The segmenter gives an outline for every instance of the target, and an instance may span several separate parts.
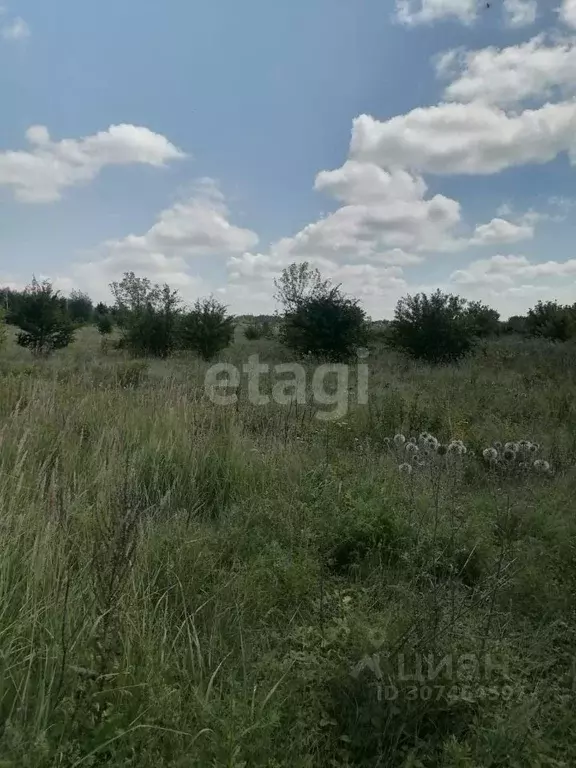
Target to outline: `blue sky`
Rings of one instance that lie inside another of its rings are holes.
[[[129,269],[179,288],[187,300],[214,292],[236,312],[272,310],[272,277],[292,261],[308,260],[361,300],[373,317],[389,316],[399,295],[438,287],[489,302],[505,315],[524,310],[539,298],[576,302],[576,261],[572,259],[576,199],[570,153],[576,154],[575,0],[558,0],[559,7],[538,0],[455,0],[323,0],[276,3],[265,0],[147,3],[105,1],[95,4],[7,0],[0,18],[0,284],[25,285],[34,274],[50,277],[61,290],[83,289],[99,299],[109,298],[108,283]]]

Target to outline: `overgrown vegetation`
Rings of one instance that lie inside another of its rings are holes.
[[[35,278],[20,296],[10,321],[20,329],[17,338],[17,342],[20,346],[29,348],[35,355],[47,355],[58,349],[62,349],[70,344],[74,337],[74,329],[73,324],[65,309],[65,304],[48,281],[39,282]]]
[[[505,334],[483,340],[482,354],[461,356],[459,366],[430,365],[389,347],[387,327],[370,354],[369,402],[362,406],[350,395],[348,415],[335,421],[318,420],[316,402],[255,405],[243,379],[232,406],[215,405],[203,389],[209,358],[226,348],[224,359],[240,369],[255,350],[266,363],[300,361],[309,380],[317,366],[276,339],[232,340],[233,322],[219,303],[206,299],[189,312],[175,311],[178,339],[181,320],[192,317],[186,350],[162,359],[134,359],[134,351],[109,345],[104,356],[96,327],[81,327],[71,345],[33,359],[10,338],[0,353],[2,444],[0,455],[0,502],[4,540],[0,568],[2,652],[0,656],[0,765],[28,768],[81,768],[85,766],[192,767],[475,768],[569,768],[576,764],[575,608],[576,352],[575,343]],[[152,285],[130,280],[119,292],[115,312],[123,339],[151,307],[161,316],[163,303],[149,300]],[[479,324],[470,330],[471,307],[440,298],[440,315],[452,341],[451,317],[477,339]],[[315,318],[331,317],[330,293],[303,292],[300,307],[320,307]],[[429,309],[408,317],[422,322],[424,338],[431,327]],[[60,298],[50,289],[51,304],[70,321]],[[262,374],[261,392],[271,391],[274,373]]]
[[[226,307],[212,297],[207,299],[197,301],[192,310],[184,314],[180,319],[179,336],[179,344],[182,349],[196,352],[202,359],[207,361],[212,359],[232,342],[235,323],[234,318],[228,315]]]

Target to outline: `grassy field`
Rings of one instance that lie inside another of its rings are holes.
[[[236,406],[214,406],[204,395],[205,364],[188,357],[145,363],[102,351],[97,333],[87,328],[70,348],[45,361],[35,361],[12,343],[0,353],[0,639],[0,768],[130,766],[141,768],[371,766],[391,768],[568,767],[576,765],[576,346],[508,340],[490,343],[462,366],[432,370],[383,351],[370,355],[370,399],[338,421],[318,421],[314,406],[252,405],[242,389]],[[237,342],[223,357],[241,363],[256,351],[269,363],[290,359],[275,341]],[[444,444],[461,439],[468,450],[408,452],[393,435],[417,436],[430,432]],[[540,447],[495,464],[482,455],[494,441],[536,441]]]

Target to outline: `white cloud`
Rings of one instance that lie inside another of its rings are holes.
[[[458,20],[465,24],[470,24],[476,19],[479,4],[479,0],[396,0],[396,17],[402,23],[408,25],[424,24],[450,18]]]
[[[572,28],[576,28],[576,0],[563,0],[560,10],[560,17],[563,22],[568,26]]]
[[[453,272],[449,279],[454,283],[460,285],[491,286],[517,286],[522,280],[540,280],[546,278],[570,278],[574,284],[576,280],[576,259],[572,259],[562,262],[552,261],[536,263],[529,261],[525,256],[509,255],[497,255],[490,259],[474,261],[466,269]]]
[[[383,167],[404,167],[415,171],[445,174],[491,174],[513,166],[548,162],[564,151],[568,151],[572,162],[576,161],[576,103],[547,104],[537,110],[526,110],[517,114],[509,114],[494,106],[478,102],[465,104],[449,103],[417,109],[383,122],[363,114],[354,120],[351,147],[351,158],[361,162],[372,162]]]
[[[535,22],[537,14],[537,4],[536,0],[504,0],[504,9],[505,21],[507,25],[512,28],[518,28],[533,24]]]
[[[512,243],[527,239],[531,239],[534,235],[534,226],[530,223],[525,223],[517,224],[501,218],[494,218],[487,224],[477,226],[470,242],[473,245],[492,245],[504,243]]]
[[[542,34],[526,42],[505,48],[488,47],[477,51],[452,50],[441,55],[435,63],[438,76],[456,78],[445,88],[444,95],[447,100],[463,102],[480,101],[501,106],[516,104],[535,97],[542,101],[554,95],[555,89],[560,89],[561,93],[570,95],[575,92],[576,76],[576,46],[573,40],[547,45]]]
[[[97,284],[101,293],[111,281],[118,278],[127,270],[148,276],[156,282],[167,282],[173,287],[182,290],[187,297],[197,295],[202,282],[196,273],[195,265],[190,265],[189,260],[196,260],[202,256],[225,256],[235,253],[240,253],[257,245],[258,237],[254,232],[233,225],[228,221],[229,213],[222,194],[213,180],[203,179],[197,184],[195,193],[192,197],[161,212],[156,223],[143,235],[131,234],[124,238],[105,242],[100,248],[100,257],[90,262],[75,265],[75,277],[81,285]]]
[[[0,29],[0,35],[3,39],[13,41],[19,41],[30,37],[31,32],[29,27],[25,20],[20,17],[17,17],[12,20],[4,24]]]
[[[163,136],[143,127],[124,124],[110,126],[108,130],[79,139],[64,139],[58,142],[51,140],[47,129],[43,126],[31,126],[25,135],[32,148],[28,151],[0,151],[0,186],[6,186],[12,189],[17,200],[30,203],[50,202],[60,199],[62,190],[67,187],[76,185],[93,180],[104,167],[110,165],[144,164],[160,167],[168,161],[184,157],[183,153]]]

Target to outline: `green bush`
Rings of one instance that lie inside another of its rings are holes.
[[[13,321],[21,330],[17,337],[17,342],[20,346],[29,348],[36,355],[47,355],[55,350],[68,346],[74,338],[74,326],[64,308],[58,293],[53,291],[52,284],[48,281],[39,282],[34,278],[32,284],[28,286],[21,296],[17,309],[13,317]]]
[[[113,325],[111,319],[108,315],[103,315],[98,319],[97,324],[97,328],[99,333],[104,336],[111,334],[113,329]]]
[[[391,324],[389,342],[392,346],[413,357],[435,364],[449,363],[461,359],[473,350],[476,333],[476,329],[467,308],[467,302],[459,296],[443,293],[438,290],[429,296],[423,293],[402,298],[397,305],[394,319]]]
[[[329,290],[324,295],[316,295],[303,299],[294,311],[286,313],[281,331],[281,339],[284,344],[300,355],[310,354],[316,357],[328,359],[332,361],[343,361],[351,358],[357,349],[367,343],[368,335],[365,313],[356,300],[343,296],[337,287]]]
[[[539,301],[534,308],[530,309],[526,321],[527,330],[530,335],[542,337],[558,341],[566,341],[576,336],[576,310],[575,306],[560,305],[554,301],[543,302]]]
[[[181,316],[179,324],[179,348],[192,351],[198,354],[205,360],[210,360],[230,344],[233,338],[235,322],[234,317],[228,316],[226,307],[213,298],[209,298],[196,301],[193,309]]]

